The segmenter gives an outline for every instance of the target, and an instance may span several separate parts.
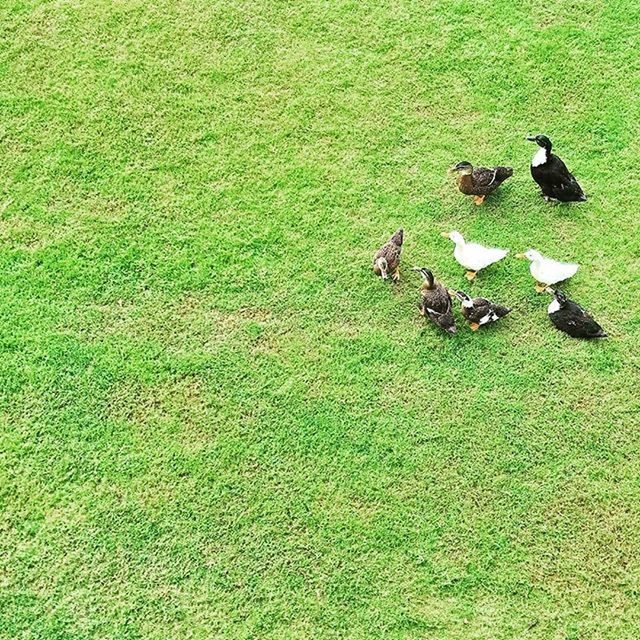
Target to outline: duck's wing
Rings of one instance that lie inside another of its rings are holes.
[[[445,314],[451,312],[452,306],[451,298],[443,285],[437,284],[435,288],[424,291],[423,298],[424,307],[427,312],[439,315]]]
[[[426,314],[437,325],[445,329],[449,329],[455,325],[452,308],[452,302],[448,292],[442,284],[438,284],[435,288],[426,292],[423,296],[423,307]]]
[[[569,329],[570,328],[573,334],[585,338],[606,337],[604,330],[592,316],[582,307],[574,301],[568,300],[565,304],[562,310],[563,319]]]
[[[558,156],[554,154],[550,154],[548,162],[548,166],[558,178],[562,178],[570,176],[571,174],[563,160]]]
[[[474,186],[481,188],[488,188],[496,181],[497,173],[497,168],[475,167],[472,174]]]
[[[465,246],[465,249],[471,261],[473,261],[475,270],[481,269],[502,259],[509,253],[509,250],[487,247],[478,244],[470,243]]]
[[[565,179],[562,184],[554,188],[553,193],[555,198],[561,201],[586,201],[586,195],[573,175],[570,175],[570,177]]]
[[[474,303],[473,312],[473,317],[469,316],[469,320],[478,324],[482,325],[496,321],[509,313],[511,309],[495,304],[484,298],[477,298],[472,302]]]
[[[475,168],[472,175],[474,190],[481,194],[485,194],[489,193],[498,187],[503,182],[512,175],[513,169],[509,167],[499,166],[493,168],[479,167]]]
[[[505,316],[512,311],[512,309],[501,305],[493,304],[492,302],[491,307],[491,311],[497,318],[501,318]]]
[[[467,308],[464,314],[469,322],[479,324],[483,324],[482,319],[490,313],[490,308],[491,304],[488,300],[481,297],[473,298],[473,307]]]
[[[389,241],[379,249],[374,258],[374,265],[380,257],[385,258],[389,270],[393,270],[398,266],[400,261],[401,247],[393,242]]]
[[[573,263],[565,263],[546,258],[542,265],[544,277],[541,281],[547,284],[553,284],[556,282],[560,282],[574,276],[580,265]]]
[[[551,160],[550,173],[552,192],[551,196],[561,201],[574,200],[586,200],[586,196],[580,185],[573,174],[569,171],[563,160],[552,153]]]

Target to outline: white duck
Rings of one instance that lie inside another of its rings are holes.
[[[502,259],[507,255],[509,251],[503,249],[486,247],[478,244],[465,242],[463,236],[457,231],[453,231],[449,233],[443,232],[441,235],[455,242],[454,257],[467,271],[466,276],[468,280],[473,280],[478,271]]]
[[[541,255],[536,249],[530,249],[522,254],[516,254],[518,258],[528,259],[530,262],[530,272],[532,276],[536,281],[536,291],[539,293],[545,291],[548,286],[561,282],[573,276],[577,271],[580,265],[573,263],[567,263],[559,262]]]

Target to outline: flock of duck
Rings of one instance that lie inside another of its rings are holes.
[[[551,287],[572,277],[579,268],[578,264],[560,262],[544,256],[534,248],[516,256],[530,261],[530,272],[536,283],[536,291],[550,293],[555,297],[548,307],[548,315],[555,327],[572,337],[588,339],[607,337],[602,327],[577,303],[569,299],[560,289]],[[472,298],[463,291],[450,290],[436,280],[429,269],[414,267],[424,277],[421,288],[420,313],[448,333],[456,333],[456,327],[452,304],[452,295],[460,301],[462,315],[474,332],[483,325],[496,322],[512,310],[481,297]],[[539,147],[531,162],[531,175],[540,188],[542,197],[548,202],[583,202],[587,198],[577,181],[560,158],[551,152],[552,144],[547,136],[527,136],[528,141],[536,142]],[[473,196],[476,204],[481,205],[489,194],[513,174],[513,168],[500,166],[492,168],[476,167],[465,161],[457,164],[451,171],[456,171],[458,187],[463,194]],[[467,242],[459,232],[441,233],[455,244],[453,255],[457,262],[466,269],[466,276],[471,282],[479,271],[503,259],[510,251]],[[399,267],[404,235],[400,228],[375,254],[373,264],[374,273],[385,280],[390,276],[395,283],[400,279]]]

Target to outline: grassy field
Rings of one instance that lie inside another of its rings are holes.
[[[0,7],[0,637],[10,639],[483,639],[634,639],[640,637],[640,338],[639,287],[640,6],[631,0],[521,3],[514,0],[471,1],[303,0],[298,2],[221,0],[5,0]],[[509,318],[474,335],[463,325],[453,338],[424,323],[417,310],[419,279],[409,267],[428,266],[452,288],[467,285],[442,232],[455,229],[480,242],[512,249],[510,257],[483,273],[467,290],[515,307]],[[597,343],[576,342],[555,331],[545,315],[549,297],[536,294],[526,264],[512,256],[530,247],[583,265],[565,289],[596,316],[611,338]],[[590,196],[585,206],[547,206],[540,197],[527,169],[534,147],[524,135],[546,132]],[[462,160],[514,165],[515,175],[481,208],[457,192],[446,169]],[[396,287],[374,278],[370,269],[373,253],[399,225],[405,227],[404,278]]]

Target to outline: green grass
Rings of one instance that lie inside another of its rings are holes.
[[[0,638],[14,639],[483,639],[635,639],[640,635],[639,296],[640,107],[639,6],[631,0],[520,3],[514,0],[411,2],[381,0],[221,1],[5,0],[0,9]],[[507,319],[474,335],[464,326],[453,339],[424,324],[417,311],[419,279],[408,268],[427,265],[450,287],[466,284],[449,242],[438,234],[455,228],[476,241],[521,251],[530,247],[583,265],[565,289],[599,319],[611,338],[597,343],[576,342],[553,330],[546,316],[547,297],[535,295],[526,264],[509,256],[467,288],[515,308]],[[524,136],[546,132],[591,197],[583,207],[545,206],[527,170],[534,147]],[[446,169],[461,159],[514,165],[515,175],[480,209],[457,192]],[[397,286],[383,284],[369,271],[373,253],[399,225],[405,227],[404,280]]]

